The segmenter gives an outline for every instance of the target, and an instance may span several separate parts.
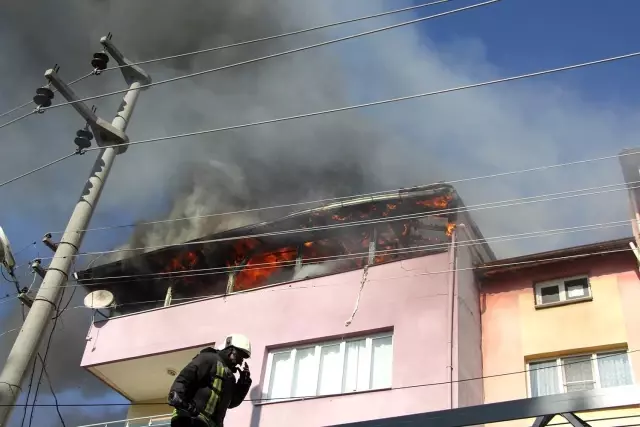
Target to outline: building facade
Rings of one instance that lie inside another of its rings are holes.
[[[128,426],[163,424],[171,410],[164,402],[177,372],[203,348],[218,345],[228,333],[242,333],[252,340],[251,372],[254,381],[246,402],[227,413],[228,426],[323,426],[483,404],[481,321],[479,290],[472,266],[495,259],[451,186],[437,185],[380,197],[345,201],[278,220],[218,234],[186,246],[148,254],[134,260],[104,265],[79,274],[78,280],[92,290],[101,289],[115,296],[115,302],[106,307],[109,319],[95,322],[88,334],[82,366],[132,402]]]
[[[241,332],[252,338],[253,354],[250,363],[254,384],[246,403],[228,413],[229,426],[322,426],[483,403],[482,380],[469,381],[460,386],[446,384],[453,379],[482,377],[479,298],[473,274],[462,276],[450,271],[458,258],[461,264],[470,256],[451,249],[441,253],[369,268],[360,298],[364,269],[184,304],[116,317],[93,325],[81,365],[135,403],[146,403],[131,408],[129,419],[169,413],[170,407],[147,403],[164,402],[175,374],[203,347],[214,345],[229,332]],[[351,323],[346,325],[359,298],[359,305]],[[139,425],[148,425],[148,418],[143,418]]]
[[[629,249],[630,238],[489,263],[476,270],[481,282],[482,334],[485,403],[557,394],[573,391],[634,385],[640,374],[640,313],[637,303],[640,299],[640,282],[638,274],[638,261]],[[582,414],[584,419],[601,420],[590,422],[594,426],[624,426],[640,424],[640,412],[636,407]],[[507,423],[514,426],[531,426],[532,419]]]

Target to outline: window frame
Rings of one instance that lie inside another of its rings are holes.
[[[629,357],[629,349],[616,349],[597,352],[584,352],[564,355],[557,357],[551,357],[526,361],[526,377],[527,397],[532,399],[533,395],[531,376],[531,364],[554,361],[556,362],[555,368],[561,390],[559,394],[563,394],[568,393],[567,388],[567,384],[565,380],[565,373],[563,367],[563,360],[580,357],[589,356],[591,364],[594,387],[594,389],[602,389],[597,357],[601,356],[617,354],[626,354],[632,383],[635,386],[636,380],[631,357]],[[583,383],[586,381],[572,382],[572,384]]]
[[[578,302],[591,301],[593,298],[590,279],[589,275],[585,274],[579,275],[566,277],[534,283],[534,300],[536,308],[543,308],[569,304]],[[566,282],[579,279],[586,279],[587,283],[586,289],[587,293],[585,296],[573,298],[569,298],[567,295],[567,291]],[[553,287],[558,286],[559,301],[550,302],[546,303],[542,302],[542,289]]]
[[[327,397],[331,397],[376,391],[387,390],[391,388],[393,379],[388,387],[376,388],[371,388],[371,374],[373,355],[373,340],[383,338],[390,338],[392,351],[391,358],[391,367],[393,370],[393,363],[394,335],[393,331],[383,332],[353,336],[342,339],[333,339],[311,343],[278,348],[267,349],[267,360],[265,365],[264,378],[261,394],[261,400],[256,404],[266,404]],[[350,342],[361,341],[365,339],[365,347],[367,351],[366,361],[366,365],[369,369],[369,384],[367,389],[328,394],[319,394],[319,377],[321,358],[321,348],[336,345],[340,345],[340,355],[342,362],[340,369],[342,387],[343,389],[345,380],[344,371],[346,355],[346,345]],[[289,394],[292,395],[296,376],[295,368],[297,351],[315,347],[314,355],[315,369],[315,396],[290,397],[272,400],[269,396],[273,363],[274,356],[278,354],[289,353],[294,367],[292,373],[291,382],[289,386]]]

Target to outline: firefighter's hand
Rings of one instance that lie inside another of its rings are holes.
[[[175,391],[171,391],[169,395],[168,400],[168,404],[173,407],[179,410],[183,410],[187,412],[192,416],[198,416],[199,412],[193,402],[185,402]]]
[[[183,399],[179,396],[177,392],[173,391],[171,391],[168,396],[168,402],[169,406],[171,406],[177,409],[181,409],[184,405],[184,403]]]
[[[239,380],[240,383],[246,384],[251,382],[250,370],[248,364],[245,362],[243,366],[243,369],[240,371]]]

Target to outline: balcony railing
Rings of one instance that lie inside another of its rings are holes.
[[[162,415],[156,415],[144,417],[112,421],[98,423],[79,426],[77,427],[142,427],[151,426],[155,427],[164,426],[170,426],[171,414],[164,414]]]

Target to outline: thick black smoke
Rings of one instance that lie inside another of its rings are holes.
[[[103,209],[126,209],[130,205],[142,220],[186,217],[312,199],[353,194],[395,184],[380,182],[376,149],[394,140],[373,122],[353,113],[325,118],[198,137],[130,151],[118,159],[102,202]],[[88,63],[100,36],[112,31],[116,45],[134,60],[159,57],[281,33],[328,21],[314,12],[325,8],[294,1],[259,2],[250,0],[177,2],[168,0],[115,1],[77,0],[54,3],[31,0],[4,5],[0,24],[3,45],[14,54],[9,69],[21,68],[20,82],[32,82],[34,87],[43,83],[41,72],[55,63],[61,64],[61,74],[69,80],[89,70]],[[330,49],[318,49],[151,89],[142,94],[129,130],[131,138],[170,134],[267,119],[350,104],[342,68]],[[99,400],[109,389],[79,367],[90,319],[87,310],[70,308],[63,316],[64,325],[59,325],[47,364],[56,390],[63,393],[75,390],[79,396]],[[144,66],[156,81],[177,75],[237,62],[318,41],[327,37],[316,34],[252,45]],[[277,213],[261,213],[136,227],[127,244],[134,247],[181,242],[217,230],[241,225]],[[60,122],[45,122],[42,131],[70,135],[81,124],[76,114],[54,109],[43,116]],[[124,83],[116,70],[78,85],[78,93],[89,94],[121,88]],[[109,118],[120,96],[98,102],[100,114]],[[23,101],[24,91],[9,89],[6,106]],[[78,169],[62,171],[54,180],[78,180]],[[58,155],[60,147],[72,148],[68,141],[59,140],[45,148]],[[38,425],[58,425],[51,410],[39,410],[47,415]],[[162,199],[159,210],[145,209],[144,203],[156,197]],[[59,199],[56,212],[63,220],[67,199]],[[79,306],[84,293],[79,289],[69,307]],[[41,400],[50,401],[48,388],[41,386]],[[99,263],[112,260],[118,256],[100,258]],[[19,323],[16,311],[10,322]]]

